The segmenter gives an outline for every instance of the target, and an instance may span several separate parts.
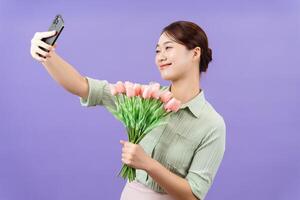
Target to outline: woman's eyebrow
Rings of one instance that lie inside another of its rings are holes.
[[[164,45],[168,43],[174,43],[171,41],[167,41],[162,44]],[[158,43],[156,46],[156,49],[159,45]]]

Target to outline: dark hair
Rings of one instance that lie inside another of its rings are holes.
[[[208,39],[205,32],[196,24],[192,22],[186,21],[175,21],[167,26],[162,30],[161,35],[165,32],[167,35],[172,37],[176,42],[186,46],[187,49],[190,50],[194,49],[196,47],[200,47],[201,49],[201,54],[199,66],[200,75],[202,71],[203,72],[206,72],[209,63],[212,59],[212,51],[208,46]]]

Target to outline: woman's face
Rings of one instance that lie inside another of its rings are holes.
[[[156,51],[155,62],[161,74],[161,77],[165,80],[175,81],[185,76],[188,76],[188,73],[190,73],[194,70],[190,70],[194,65],[193,50],[188,50],[185,46],[174,41],[174,40],[164,33],[160,36],[156,49]],[[162,66],[166,64],[169,64],[165,66]]]

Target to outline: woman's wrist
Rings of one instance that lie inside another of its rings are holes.
[[[144,170],[148,173],[151,173],[155,168],[157,164],[157,161],[154,159],[150,157],[149,156],[146,162],[146,165]]]

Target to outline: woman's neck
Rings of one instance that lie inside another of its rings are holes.
[[[191,80],[185,79],[180,79],[182,80],[173,81],[171,85],[170,90],[175,98],[181,101],[182,104],[184,104],[192,99],[198,95],[201,91],[201,86],[199,86],[200,82],[199,79],[189,79]]]

